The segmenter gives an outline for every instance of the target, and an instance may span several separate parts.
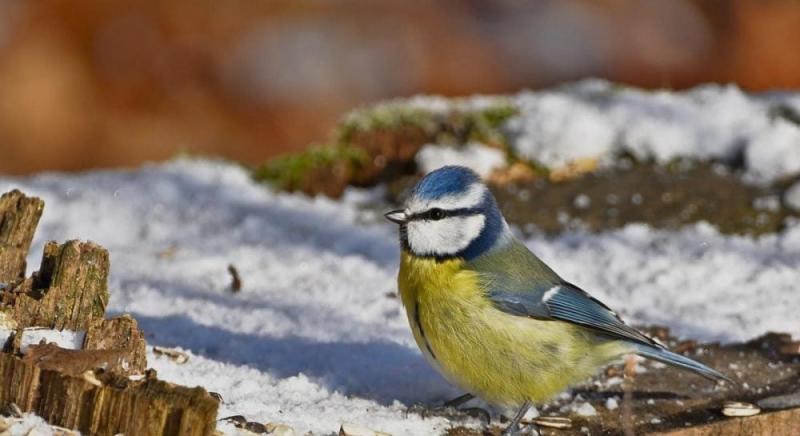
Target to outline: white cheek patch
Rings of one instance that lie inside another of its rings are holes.
[[[429,209],[435,207],[447,210],[470,208],[476,207],[482,202],[488,189],[481,183],[475,182],[464,193],[445,196],[432,200],[426,200],[415,197],[410,199],[407,205],[408,211],[412,213],[418,213]]]
[[[475,215],[449,217],[438,221],[426,220],[411,221],[407,225],[407,236],[409,248],[417,255],[453,255],[464,249],[481,234],[485,225],[485,216],[481,214]]]

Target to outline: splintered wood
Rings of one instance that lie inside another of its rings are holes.
[[[0,289],[9,287],[24,278],[25,272],[25,262],[35,230],[43,211],[44,202],[37,198],[30,198],[25,196],[17,189],[0,196]]]
[[[40,270],[24,281],[13,290],[4,292],[2,302],[18,325],[44,327],[57,329],[84,330],[88,328],[92,321],[103,318],[108,300],[107,281],[109,266],[108,251],[92,242],[69,241],[60,245],[54,242],[48,242],[45,247]]]
[[[43,369],[33,362],[5,353],[0,353],[0,373],[7,382],[0,386],[0,405],[17,404],[23,411],[36,413],[50,423],[94,435],[111,435],[122,433],[133,435],[204,435],[212,433],[214,429],[218,402],[202,388],[189,388],[175,385],[149,377],[139,381],[131,381],[112,372],[94,372],[77,376],[65,374],[57,370]]]
[[[201,388],[187,388],[157,380],[154,371],[147,371],[145,338],[133,317],[124,315],[111,319],[104,319],[109,296],[107,286],[109,255],[104,248],[91,242],[69,241],[63,244],[50,242],[45,245],[40,270],[25,279],[25,260],[44,205],[40,199],[26,197],[18,190],[0,196],[0,327],[18,331],[4,343],[0,342],[0,410],[16,404],[22,411],[36,413],[52,424],[81,431],[88,434],[111,435],[120,433],[140,435],[208,435],[214,432],[218,401]],[[53,343],[30,345],[24,355],[20,351],[20,334],[24,328],[38,327],[86,332],[81,350],[64,349]],[[128,377],[143,374],[137,382]]]
[[[108,361],[105,369],[127,374],[142,374],[147,367],[146,356],[146,344],[143,333],[138,327],[136,320],[127,313],[116,318],[97,320],[90,325],[84,340],[83,350],[88,351],[96,350],[101,351],[105,350],[116,351],[118,355],[115,360]]]
[[[23,359],[25,361],[34,362],[42,369],[56,370],[67,375],[80,375],[89,370],[97,368],[123,375],[132,375],[143,374],[146,368],[146,346],[143,333],[138,327],[135,319],[126,314],[116,318],[99,320],[94,322],[86,333],[82,348],[78,350],[64,349],[52,343],[35,345],[30,346]]]

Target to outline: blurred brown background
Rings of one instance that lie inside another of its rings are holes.
[[[418,2],[405,1],[305,0],[268,1],[236,0],[88,0],[0,1],[0,172],[18,174],[42,170],[69,170],[113,166],[133,166],[145,161],[167,159],[182,151],[223,156],[251,164],[324,138],[344,111],[376,100],[419,93],[463,94],[509,92],[592,76],[648,87],[687,87],[706,81],[734,82],[749,90],[800,87],[800,2],[793,0],[751,1],[695,0],[516,1],[490,0]]]

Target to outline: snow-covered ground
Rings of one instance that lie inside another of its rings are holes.
[[[381,191],[349,191],[341,201],[277,193],[251,181],[245,169],[221,162],[184,160],[127,171],[101,171],[75,175],[43,174],[25,178],[0,177],[0,193],[16,187],[46,200],[46,208],[28,264],[37,267],[45,240],[90,239],[108,248],[112,257],[110,314],[130,312],[138,319],[151,345],[184,348],[191,356],[184,365],[150,351],[147,358],[162,378],[186,385],[201,385],[223,396],[219,417],[242,414],[253,421],[289,424],[298,432],[333,433],[346,422],[396,434],[435,434],[452,425],[440,418],[424,419],[404,411],[414,403],[432,404],[458,394],[428,366],[413,343],[400,302],[394,296],[398,254],[396,228],[373,210]],[[703,340],[742,341],[772,330],[800,335],[800,222],[789,222],[783,232],[758,238],[722,235],[704,223],[674,231],[661,231],[639,224],[597,234],[571,232],[554,237],[536,236],[526,243],[567,279],[591,292],[633,323],[669,325],[676,334]],[[599,158],[602,164],[622,152],[663,163],[678,157],[741,162],[748,181],[771,181],[800,174],[800,95],[786,92],[751,96],[734,87],[711,85],[680,93],[646,92],[592,80],[558,88],[506,97],[479,97],[454,101],[430,96],[390,102],[372,110],[389,112],[398,104],[440,112],[483,109],[498,103],[516,106],[520,111],[503,125],[514,154],[554,167],[582,158]],[[475,144],[461,149],[427,146],[417,159],[421,168],[431,169],[452,161],[467,164],[486,174],[505,160],[502,152]],[[785,204],[800,208],[800,182],[785,193]],[[229,264],[238,269],[243,285],[241,292],[231,292]]]
[[[404,415],[406,405],[457,394],[430,369],[413,344],[399,300],[386,296],[395,290],[395,272],[398,259],[396,240],[388,223],[373,224],[375,217],[357,210],[358,201],[369,201],[369,194],[351,195],[343,202],[270,193],[263,185],[254,184],[244,170],[228,164],[184,161],[132,171],[94,172],[76,176],[48,174],[22,179],[0,178],[0,193],[15,188],[44,199],[47,205],[28,261],[33,269],[38,266],[46,240],[90,239],[107,247],[112,255],[109,314],[131,312],[146,332],[149,345],[178,346],[193,353],[187,364],[180,365],[150,352],[148,360],[162,378],[191,386],[200,384],[225,398],[218,416],[241,414],[254,421],[290,424],[298,432],[336,432],[344,421],[398,434],[425,434],[438,432],[448,425],[443,419],[422,419],[416,414]],[[244,287],[237,295],[230,291],[229,264],[237,267]]]
[[[37,268],[45,240],[89,239],[108,247],[112,257],[110,314],[130,312],[138,319],[150,345],[177,347],[190,351],[190,360],[182,365],[149,352],[148,361],[164,379],[188,385],[202,385],[225,398],[218,416],[241,414],[254,421],[290,424],[297,432],[332,433],[346,422],[396,434],[437,434],[451,425],[444,420],[403,413],[409,404],[436,402],[458,394],[428,366],[414,345],[399,300],[393,297],[398,259],[396,228],[369,207],[381,192],[350,190],[342,201],[275,193],[251,181],[245,169],[219,162],[182,160],[129,171],[99,171],[75,175],[43,174],[25,178],[0,177],[0,193],[16,187],[46,200],[45,212],[29,258],[31,268]],[[656,231],[640,224],[598,234],[570,233],[527,240],[531,248],[565,277],[606,302],[632,323],[670,325],[675,333],[705,340],[741,341],[772,330],[800,335],[800,223],[792,223],[782,234],[753,238],[721,235],[703,223],[678,231]],[[231,293],[228,265],[237,267],[244,286],[240,293]]]

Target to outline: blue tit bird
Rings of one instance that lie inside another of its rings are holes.
[[[730,380],[719,372],[688,358],[670,351],[644,334],[625,324],[615,312],[583,290],[561,278],[512,234],[490,191],[472,170],[457,166],[445,166],[426,175],[412,189],[403,209],[389,212],[384,216],[400,226],[401,257],[398,279],[399,290],[416,343],[429,362],[450,382],[469,393],[497,406],[518,411],[503,434],[515,434],[521,419],[532,404],[542,403],[574,384],[590,378],[602,368],[630,352],[690,371],[712,380]]]

